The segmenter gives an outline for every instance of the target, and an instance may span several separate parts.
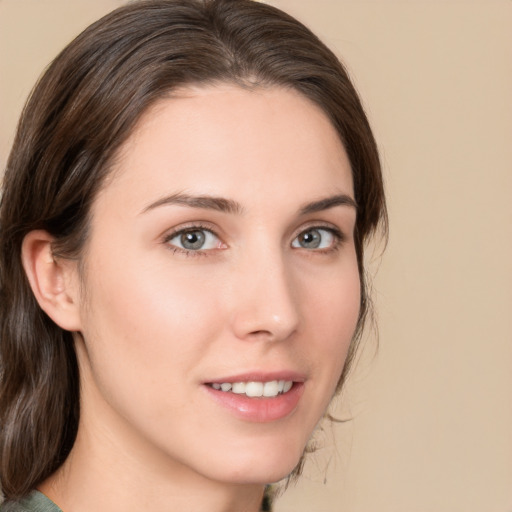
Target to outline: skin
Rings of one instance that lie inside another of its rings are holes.
[[[114,171],[93,204],[90,236],[85,250],[82,275],[74,263],[48,259],[49,238],[39,231],[28,236],[24,249],[25,264],[40,303],[58,324],[75,331],[81,382],[81,416],[77,441],[64,465],[39,488],[67,512],[104,511],[174,510],[199,512],[258,511],[264,484],[284,478],[296,465],[313,430],[329,405],[342,369],[357,320],[360,295],[359,277],[353,238],[356,210],[351,204],[317,205],[317,211],[305,212],[303,206],[340,195],[353,198],[351,171],[346,153],[332,125],[319,108],[293,90],[274,88],[244,89],[229,85],[188,88],[160,102],[145,114],[118,157]],[[259,422],[242,419],[212,399],[204,383],[245,372],[285,371],[301,375],[303,392],[293,412],[275,421]],[[177,194],[221,198],[237,203],[237,212],[162,201]],[[207,228],[208,244],[198,251],[183,252],[179,230]],[[319,248],[301,245],[299,235],[314,232],[322,239]],[[341,241],[333,233],[342,232]]]

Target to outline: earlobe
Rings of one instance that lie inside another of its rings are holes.
[[[34,230],[25,236],[22,246],[22,262],[26,274],[35,297],[40,306],[54,322],[62,328],[69,331],[81,331],[79,300],[79,285],[76,262],[54,257],[52,249],[53,237],[43,230]]]

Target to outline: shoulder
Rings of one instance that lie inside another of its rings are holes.
[[[0,506],[0,512],[62,512],[60,508],[43,494],[38,491],[33,491],[20,501],[4,501]]]
[[[20,502],[16,501],[4,501],[0,506],[0,512],[28,512],[29,509],[25,508]]]

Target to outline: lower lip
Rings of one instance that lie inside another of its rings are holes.
[[[207,385],[204,386],[211,397],[218,403],[234,413],[234,415],[241,419],[252,422],[261,423],[276,421],[286,417],[295,410],[304,390],[304,383],[299,382],[295,382],[292,388],[286,393],[281,394],[274,397],[256,397],[252,398],[248,397],[244,394],[238,394],[217,390]]]

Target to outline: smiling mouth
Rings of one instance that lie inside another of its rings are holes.
[[[210,383],[209,386],[218,391],[242,395],[252,398],[256,398],[261,397],[270,398],[287,393],[293,386],[293,381],[277,380],[262,382],[257,381],[225,383]]]

